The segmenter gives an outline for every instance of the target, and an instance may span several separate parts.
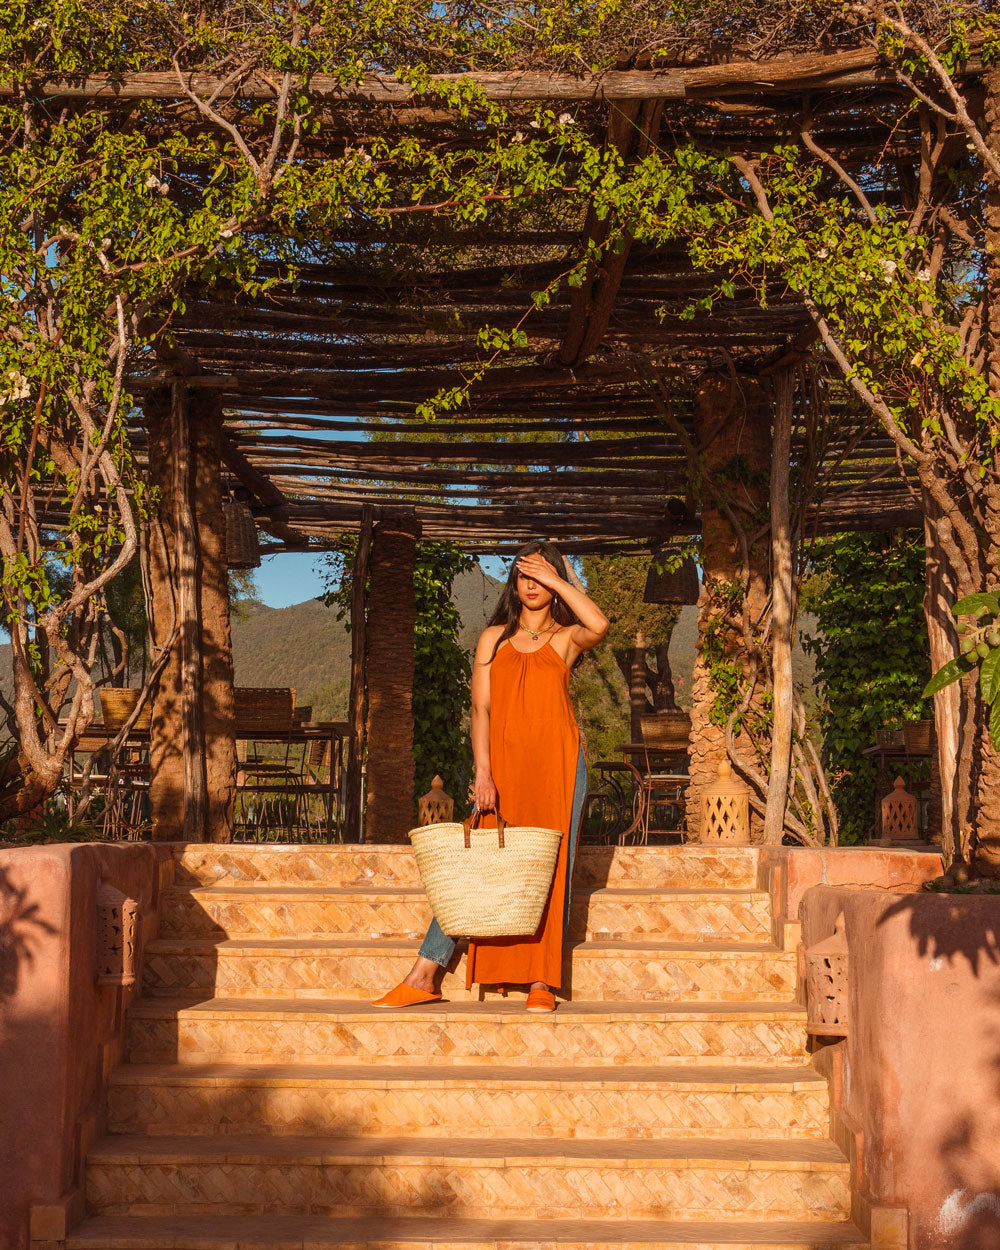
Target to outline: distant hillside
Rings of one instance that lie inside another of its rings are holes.
[[[346,715],[351,643],[344,624],[317,598],[300,604],[281,609],[251,604],[247,618],[233,622],[233,644],[236,684],[243,686],[291,686],[296,688],[298,704],[311,704],[315,718],[341,719]],[[620,734],[607,725],[615,737],[623,736],[627,700],[616,666],[601,659],[599,670],[586,668],[574,677],[574,694],[578,701],[591,705],[597,721],[621,720]],[[453,598],[463,620],[462,643],[470,649],[489,618],[503,585],[477,568],[456,578]],[[697,628],[697,610],[690,606],[683,608],[671,642],[670,658],[679,704],[689,707]],[[795,680],[805,692],[807,709],[814,705],[814,664],[797,643],[793,656]],[[11,691],[9,644],[0,645],[0,690]],[[809,632],[815,629],[815,619],[804,615],[799,624]],[[596,688],[585,692],[581,687],[589,683]]]
[[[338,622],[336,609],[327,608],[318,598],[282,609],[250,604],[248,618],[232,624],[235,681],[240,686],[294,686],[297,704],[311,704],[314,717],[338,719],[346,715],[350,666],[350,639],[345,622]],[[462,643],[470,648],[488,620],[503,585],[477,568],[456,577],[452,598],[463,620]]]

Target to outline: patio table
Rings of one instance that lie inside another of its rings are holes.
[[[329,720],[295,723],[285,728],[264,728],[236,723],[235,730],[236,741],[250,741],[263,745],[272,744],[287,748],[282,776],[263,777],[266,759],[241,761],[240,770],[243,775],[237,782],[237,794],[288,796],[296,800],[301,797],[318,796],[322,799],[324,840],[333,841],[339,834],[342,822],[343,745],[350,732],[347,722]],[[118,763],[117,785],[134,795],[148,793],[150,731],[133,729],[122,744],[123,759]],[[71,816],[75,803],[75,797],[83,787],[85,765],[81,757],[89,758],[107,751],[119,733],[95,722],[79,737],[68,761],[68,805]],[[110,760],[99,761],[89,777],[91,786],[98,789],[108,787]],[[299,759],[292,761],[287,750],[298,746],[302,748]],[[252,781],[246,774],[260,778]]]

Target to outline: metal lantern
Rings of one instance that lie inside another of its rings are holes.
[[[916,797],[907,792],[904,779],[897,776],[892,792],[881,800],[881,836],[885,841],[915,840],[918,835],[918,809]]]
[[[454,810],[454,800],[444,792],[443,780],[439,775],[435,775],[432,782],[430,791],[418,800],[418,821],[421,826],[451,821]]]
[[[702,819],[701,842],[711,844],[746,845],[750,843],[749,799],[750,791],[748,786],[733,774],[729,759],[723,759],[718,766],[717,781],[704,789],[702,803]]]
[[[139,922],[137,902],[106,882],[102,882],[97,893],[96,963],[97,981],[101,984],[129,987],[134,985]]]
[[[697,565],[693,557],[687,557],[675,571],[664,566],[676,555],[676,549],[664,548],[654,553],[649,567],[643,601],[654,604],[697,604],[699,595],[699,581]]]
[[[261,563],[257,531],[253,517],[247,505],[240,500],[232,499],[222,503],[225,526],[226,561],[229,568],[257,568]]]
[[[832,936],[806,949],[805,956],[805,973],[807,1004],[807,1033],[820,1036],[846,1036],[848,1032],[848,947],[844,931],[845,925],[843,912],[837,918]]]

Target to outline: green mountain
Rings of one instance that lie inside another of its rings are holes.
[[[245,604],[232,627],[235,680],[239,686],[294,686],[297,705],[311,705],[315,719],[342,719],[346,716],[350,674],[350,638],[345,622],[338,621],[336,609],[327,608],[318,598],[278,610],[259,604]],[[470,649],[490,616],[503,585],[477,567],[456,577],[452,597],[463,621],[462,644]]]
[[[297,705],[311,705],[315,719],[345,719],[347,711],[350,663],[350,638],[345,625],[321,600],[313,599],[280,610],[255,603],[242,603],[234,617],[232,630],[235,676],[238,686],[294,686]],[[626,688],[612,656],[602,648],[575,671],[571,687],[588,757],[601,758],[613,754],[618,743],[628,740],[628,702]],[[452,596],[463,621],[462,644],[471,649],[489,618],[503,585],[477,567],[457,577]],[[690,606],[683,608],[671,642],[670,657],[679,704],[689,707],[697,630],[697,610]],[[813,660],[796,644],[793,659],[796,683],[805,691],[807,710],[815,706]],[[0,646],[0,689],[10,689],[10,644]],[[815,619],[803,615],[799,624],[809,632],[815,629]]]

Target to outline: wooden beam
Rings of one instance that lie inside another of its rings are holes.
[[[880,64],[876,49],[865,47],[833,53],[809,53],[771,59],[669,69],[617,70],[580,74],[532,69],[430,75],[431,88],[471,82],[479,88],[487,99],[504,102],[528,101],[675,100],[726,94],[772,96],[819,88],[857,88],[896,83],[895,71]],[[183,87],[173,71],[137,71],[132,72],[43,79],[27,83],[8,80],[0,83],[0,98],[23,97],[94,100],[99,102],[186,98],[186,89],[204,98],[220,91],[222,98],[267,100],[276,98],[278,85],[274,76],[255,73],[232,85],[210,73],[186,72]],[[308,91],[313,100],[403,103],[420,94],[394,76],[369,74],[349,86],[333,75],[316,75],[309,80]],[[972,56],[962,69],[963,76],[975,76],[982,72],[981,57]]]

